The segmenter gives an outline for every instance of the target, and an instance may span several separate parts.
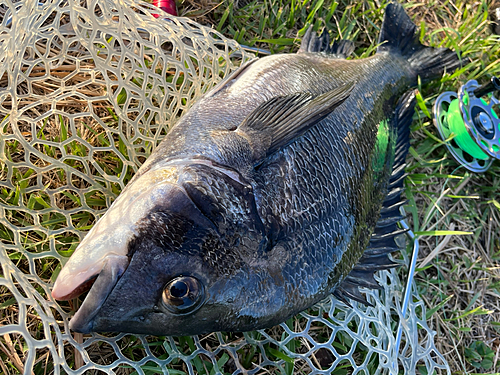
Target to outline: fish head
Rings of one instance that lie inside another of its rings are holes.
[[[179,165],[147,171],[128,186],[79,246],[59,275],[52,293],[55,299],[69,299],[80,293],[93,282],[92,286],[80,308],[70,322],[70,329],[80,332],[124,332],[163,335],[187,335],[219,330],[238,331],[251,329],[269,304],[272,294],[262,292],[263,285],[274,285],[263,265],[256,265],[267,242],[263,225],[258,215],[252,189],[237,172],[222,168],[210,162],[199,162],[195,165]]]
[[[200,251],[186,247],[181,251],[177,248],[165,251],[165,247],[151,241],[142,241],[135,244],[135,251],[127,268],[95,314],[80,309],[70,322],[71,329],[82,333],[110,331],[172,336],[183,335],[191,335],[223,330],[249,330],[256,318],[250,314],[241,313],[251,305],[259,307],[258,298],[247,303],[249,299],[241,297],[247,294],[248,283],[253,282],[243,267],[232,274],[222,273],[211,266]],[[156,217],[168,218],[162,213],[157,213]],[[201,243],[210,244],[211,240],[207,238]],[[105,269],[102,275],[106,275],[109,271]],[[95,291],[100,293],[100,288]]]

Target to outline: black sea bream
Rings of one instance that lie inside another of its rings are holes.
[[[389,4],[382,27],[377,54],[366,59],[346,60],[354,48],[350,41],[339,41],[330,46],[327,32],[320,37],[307,33],[298,53],[274,55],[249,62],[198,101],[175,125],[118,198],[82,242],[59,275],[51,295],[58,300],[73,298],[93,285],[80,308],[70,322],[70,327],[77,332],[116,331],[162,335],[189,335],[217,331],[244,331],[268,327],[280,323],[333,293],[342,300],[364,300],[357,286],[378,288],[372,272],[393,266],[387,254],[398,249],[396,242],[404,176],[405,158],[409,145],[409,130],[415,103],[413,91],[419,75],[424,83],[460,66],[457,54],[449,50],[424,47],[419,43],[416,28],[399,4]]]

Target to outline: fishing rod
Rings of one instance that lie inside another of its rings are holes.
[[[479,86],[477,81],[471,80],[464,84],[457,93],[449,91],[442,93],[437,99],[434,106],[434,122],[446,146],[455,159],[466,168],[474,172],[486,172],[495,159],[500,159],[500,102],[494,94],[496,92],[500,95],[500,78],[492,77],[489,82]]]

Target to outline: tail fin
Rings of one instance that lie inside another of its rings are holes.
[[[377,53],[383,52],[400,54],[407,59],[416,76],[420,76],[423,82],[426,82],[440,77],[445,70],[450,72],[461,66],[461,61],[459,55],[455,52],[446,48],[436,48],[424,46],[420,43],[416,25],[411,20],[401,5],[397,3],[389,3],[387,6],[384,20],[379,38],[379,44],[382,44],[377,48]]]

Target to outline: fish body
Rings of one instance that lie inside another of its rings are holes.
[[[55,299],[71,299],[96,280],[80,309],[69,325],[78,332],[117,331],[166,335],[189,335],[215,331],[244,331],[276,325],[333,293],[342,298],[361,299],[356,286],[377,287],[372,272],[393,266],[386,253],[394,251],[405,157],[410,142],[408,137],[414,102],[410,89],[416,85],[418,74],[426,81],[458,66],[457,55],[448,50],[423,47],[416,39],[415,28],[400,5],[390,3],[386,14],[378,53],[367,59],[345,60],[352,47],[347,41],[339,42],[330,47],[325,34],[320,39],[308,33],[298,54],[271,56],[249,62],[198,101],[170,131],[109,210],[82,242],[60,274],[53,291]]]

